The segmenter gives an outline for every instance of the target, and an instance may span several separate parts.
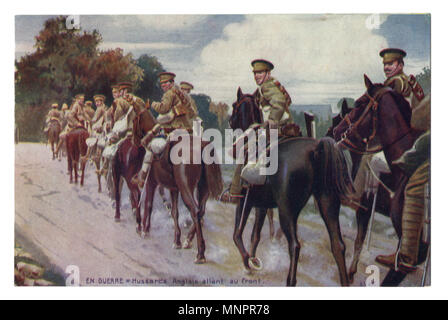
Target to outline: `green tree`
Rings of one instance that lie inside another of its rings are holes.
[[[211,102],[211,98],[207,95],[203,94],[192,94],[191,97],[195,100],[198,110],[199,117],[203,120],[202,126],[203,124],[204,129],[215,128],[219,128],[218,120],[217,116],[209,111],[209,107]]]
[[[421,73],[420,73],[416,75],[416,79],[421,86],[425,94],[430,94],[431,92],[431,71],[430,67],[424,67]]]
[[[163,94],[162,90],[159,83],[158,74],[165,71],[162,65],[155,56],[151,56],[144,54],[139,57],[137,61],[137,66],[143,70],[144,74],[142,82],[140,84],[140,88],[136,92],[137,95],[146,101],[148,98],[152,101],[160,101]]]
[[[132,81],[137,88],[143,77],[143,71],[136,63],[131,54],[124,54],[122,49],[101,51],[98,47],[103,39],[97,30],[90,32],[73,29],[66,29],[65,23],[66,17],[61,16],[46,21],[43,28],[35,38],[35,51],[15,61],[15,101],[16,123],[20,130],[22,140],[29,141],[43,141],[45,137],[42,131],[49,107],[53,102],[70,104],[72,97],[79,93],[85,93],[87,100],[97,93],[107,94],[109,104],[111,100],[110,85],[119,81]]]

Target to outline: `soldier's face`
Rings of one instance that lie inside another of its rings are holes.
[[[254,72],[254,78],[257,85],[261,85],[262,84],[268,79],[269,73],[266,71],[256,71],[258,72]]]
[[[173,83],[169,81],[162,83],[161,86],[162,90],[165,92],[169,90],[173,85]]]
[[[102,100],[97,100],[96,99],[95,104],[97,107],[102,105]]]
[[[399,73],[403,70],[403,64],[398,62],[398,60],[395,60],[395,61],[388,63],[384,63],[384,71],[387,78],[389,78]]]
[[[79,97],[79,102],[82,103],[83,103],[85,98],[83,97]]]
[[[190,92],[190,90],[189,89],[181,88],[181,91],[184,93],[189,94]]]

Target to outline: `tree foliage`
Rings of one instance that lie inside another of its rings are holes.
[[[20,129],[22,140],[33,141],[40,141],[44,138],[42,130],[49,107],[53,102],[70,104],[72,97],[79,93],[85,93],[88,100],[96,93],[106,94],[108,104],[112,101],[110,86],[119,81],[131,81],[137,88],[143,78],[143,69],[138,66],[131,54],[124,54],[122,49],[107,50],[103,51],[98,48],[102,38],[98,31],[87,32],[80,30],[66,28],[64,15],[46,21],[43,28],[35,38],[35,51],[24,56],[15,62],[16,123]]]

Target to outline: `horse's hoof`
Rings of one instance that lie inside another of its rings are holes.
[[[196,258],[195,263],[196,264],[205,264],[206,262],[205,256],[204,258]]]
[[[116,218],[115,216],[114,220],[116,223],[120,223],[121,219],[120,218]]]
[[[183,245],[183,249],[190,249],[192,248],[192,244],[191,242],[186,240]]]
[[[172,247],[173,249],[178,250],[182,249],[182,246],[183,245],[179,244],[174,243]]]
[[[148,239],[149,237],[149,232],[146,232],[142,231],[141,234],[141,238],[144,239]]]
[[[259,271],[263,269],[263,265],[262,260],[256,257],[252,257],[250,258],[249,259],[249,264],[250,268],[256,271]]]

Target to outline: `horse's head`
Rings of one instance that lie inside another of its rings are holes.
[[[150,111],[144,108],[139,109],[141,110],[135,110],[136,116],[133,121],[133,141],[135,145],[140,146],[141,139],[150,131],[152,130],[157,123],[157,121],[151,113]]]
[[[347,102],[345,98],[342,103],[341,110],[339,114],[332,118],[332,125],[328,130],[326,134],[327,137],[331,137],[334,138],[334,134],[333,132],[335,128],[339,125],[344,118],[353,108],[351,108],[349,107]]]
[[[233,130],[240,129],[244,131],[248,129],[252,124],[257,123],[262,123],[262,115],[260,110],[256,102],[254,94],[243,94],[241,88],[238,88],[237,95],[237,101],[233,105],[233,111],[229,121],[230,126]]]
[[[409,104],[402,96],[397,94],[390,88],[381,84],[373,84],[365,74],[364,79],[367,90],[365,94],[358,99],[355,103],[355,108],[346,115],[340,123],[334,130],[334,138],[347,148],[358,153],[370,153],[377,152],[381,149],[367,150],[369,144],[377,135],[381,143],[383,148],[391,145],[398,141],[398,139],[409,132],[410,128],[409,126],[411,113]]]

